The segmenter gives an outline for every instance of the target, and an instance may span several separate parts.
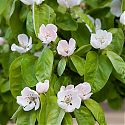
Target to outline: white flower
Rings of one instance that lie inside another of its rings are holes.
[[[29,87],[25,87],[21,92],[21,95],[23,96],[17,96],[17,103],[21,106],[23,107],[24,111],[29,111],[33,109],[34,107],[36,111],[38,109],[40,105],[39,96],[37,92],[33,90],[32,91]]]
[[[36,84],[36,91],[39,93],[44,93],[48,91],[49,87],[49,80],[45,80],[44,83],[40,82]]]
[[[90,98],[92,94],[91,91],[91,87],[89,83],[85,82],[83,83],[82,83],[76,86],[75,88],[78,92],[79,95],[82,100],[86,100]]]
[[[75,90],[73,85],[69,85],[65,88],[63,85],[57,95],[58,97],[57,104],[58,102],[59,107],[60,107],[66,111],[67,112],[72,112],[76,109],[75,108],[79,109],[81,105],[81,99],[78,95],[78,92]]]
[[[121,0],[113,0],[111,3],[111,10],[110,10],[112,14],[116,16],[116,17],[120,17],[120,16],[122,12],[121,10],[122,2]]]
[[[121,14],[120,19],[120,23],[124,25],[125,25],[125,11]]]
[[[2,37],[0,37],[0,45],[2,45],[6,42],[4,38]]]
[[[35,57],[40,57],[40,56],[42,52],[40,51],[36,52],[34,54]]]
[[[98,18],[95,19],[89,15],[87,15],[88,17],[92,22],[95,26],[95,30],[100,30],[101,28],[101,20]],[[88,24],[85,24],[88,29],[90,33],[92,33],[92,29],[90,28]],[[84,22],[84,21],[83,20],[83,22]]]
[[[78,125],[76,118],[72,118],[73,122],[73,125]]]
[[[38,6],[39,5],[45,0],[19,0],[22,2],[27,5],[33,5],[35,2]]]
[[[81,0],[57,0],[58,4],[67,8],[72,8],[72,7],[80,4]]]
[[[53,24],[47,24],[46,26],[43,24],[42,24],[39,30],[38,37],[42,42],[43,40],[43,43],[48,44],[52,41],[55,41],[57,37],[57,27]]]
[[[33,0],[35,1],[37,5],[39,5],[45,0]]]
[[[28,35],[23,34],[19,34],[18,37],[19,44],[20,46],[15,45],[17,44],[12,44],[11,49],[12,51],[16,51],[20,53],[25,53],[31,49],[32,47],[32,38],[31,36],[29,40],[27,36]]]
[[[91,34],[91,38],[90,43],[94,48],[99,49],[105,49],[112,41],[112,33],[110,32],[105,31],[107,30],[97,30],[95,35],[95,33],[93,33]]]
[[[64,56],[64,57],[72,55],[74,52],[74,51],[76,48],[75,49],[76,42],[72,37],[69,41],[69,43],[65,40],[63,40],[59,41],[57,48],[58,54]]]

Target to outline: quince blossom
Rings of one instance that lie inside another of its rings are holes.
[[[75,88],[78,92],[79,95],[82,100],[86,100],[90,98],[92,94],[91,91],[91,87],[89,83],[85,82],[83,83],[82,83],[76,86]]]
[[[25,53],[31,49],[32,47],[32,38],[31,36],[29,40],[28,37],[28,36],[24,34],[19,34],[18,37],[19,44],[20,46],[15,45],[17,44],[12,44],[11,49],[12,51],[16,51],[20,53]]]
[[[125,25],[125,11],[121,14],[120,19],[120,23],[124,25]]]
[[[55,41],[57,37],[57,27],[53,24],[47,24],[46,26],[43,24],[42,24],[39,30],[38,37],[42,42],[43,40],[43,43],[48,44],[52,41]]]
[[[60,90],[57,95],[58,97],[57,104],[58,102],[59,107],[63,109],[67,112],[72,112],[76,109],[75,108],[79,109],[81,105],[81,99],[78,95],[78,92],[75,90],[73,85],[69,85],[65,88],[63,85],[60,89]]]
[[[38,6],[39,5],[45,0],[19,0],[22,2],[27,5],[33,5],[35,2]]]
[[[36,90],[39,94],[47,92],[49,88],[49,80],[45,80],[44,83],[40,82],[36,84]]]
[[[67,8],[72,8],[72,7],[80,4],[81,0],[57,0],[58,4]]]
[[[92,33],[91,36],[90,44],[96,49],[105,49],[112,41],[112,33],[110,32],[105,31],[107,30],[97,30],[96,33]]]
[[[65,40],[63,40],[59,41],[57,48],[58,54],[64,56],[64,57],[69,56],[73,54],[75,49],[76,49],[75,46],[76,46],[76,42],[72,37],[69,41],[69,43]]]
[[[78,125],[76,118],[72,118],[73,122],[73,125]]]
[[[21,95],[23,96],[17,96],[17,103],[21,106],[23,107],[24,111],[29,111],[33,109],[34,107],[36,111],[39,107],[40,105],[40,103],[39,96],[37,92],[33,90],[32,91],[29,87],[25,87],[21,92]]]

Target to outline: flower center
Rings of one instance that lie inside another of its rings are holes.
[[[64,97],[64,101],[61,101],[67,104],[68,105],[72,105],[72,95],[70,94]]]

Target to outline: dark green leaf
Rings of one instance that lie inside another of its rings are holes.
[[[74,112],[74,113],[78,123],[78,125],[95,125],[95,121],[93,115],[92,114],[86,107],[82,106],[81,105],[80,109],[77,110],[77,108]]]
[[[66,113],[63,120],[62,125],[73,125],[73,120],[71,115],[69,114],[71,113]]]
[[[107,82],[112,71],[112,66],[110,62],[106,56],[104,55],[100,55],[102,56],[97,55],[97,53],[93,51],[89,51],[91,52],[88,52],[85,64],[85,68],[84,81],[89,82],[92,87],[92,89],[93,93],[97,92],[103,88]]]
[[[83,76],[84,72],[84,61],[85,63],[84,59],[76,55],[73,55],[69,58],[71,58],[72,62],[74,65],[77,71],[80,76]]]

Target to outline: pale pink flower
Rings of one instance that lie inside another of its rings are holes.
[[[72,55],[74,52],[75,48],[76,49],[75,45],[76,47],[76,42],[72,37],[69,41],[69,43],[65,40],[63,40],[59,41],[57,48],[58,54],[64,56],[64,57]]]

